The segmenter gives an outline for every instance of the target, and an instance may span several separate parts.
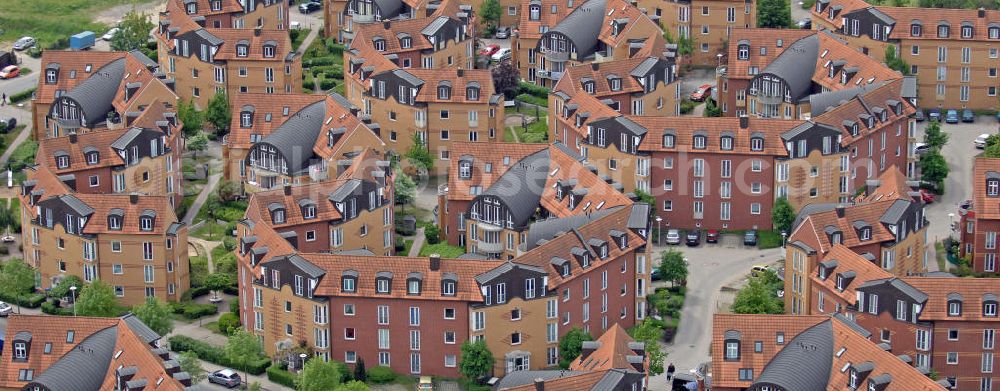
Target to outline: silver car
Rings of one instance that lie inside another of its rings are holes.
[[[5,317],[11,314],[13,310],[11,306],[4,302],[0,301],[0,317]]]
[[[666,234],[666,244],[671,245],[679,245],[681,241],[681,237],[679,229],[669,229]]]
[[[241,376],[231,369],[222,369],[209,374],[208,380],[212,383],[220,384],[228,388],[238,387],[241,383]]]
[[[27,49],[32,47],[36,45],[36,40],[32,37],[26,36],[19,39],[14,43],[13,48],[19,51]]]

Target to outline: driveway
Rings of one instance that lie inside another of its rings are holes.
[[[728,308],[723,309],[717,308],[720,295],[720,288],[734,281],[745,278],[752,265],[773,262],[783,258],[783,249],[759,250],[742,246],[740,237],[725,236],[719,245],[703,243],[700,247],[672,246],[685,254],[689,263],[689,273],[686,298],[678,331],[672,344],[664,345],[664,350],[667,354],[664,365],[674,364],[679,372],[687,372],[701,363],[709,360],[713,314],[720,312],[728,312]],[[665,374],[650,378],[649,389],[654,390],[667,390]],[[658,265],[660,252],[668,246],[653,246],[653,266]]]
[[[0,92],[9,97],[13,94],[21,92],[38,86],[38,76],[40,73],[40,59],[36,59],[29,56],[24,52],[16,52],[21,63],[19,65],[22,69],[27,68],[31,70],[30,74],[17,77],[13,79],[5,80],[0,80]],[[8,50],[9,45],[0,46],[4,50]],[[30,105],[25,105],[30,111]]]

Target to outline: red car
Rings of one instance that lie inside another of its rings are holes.
[[[485,56],[491,56],[495,53],[500,49],[498,45],[495,44],[491,44],[484,47],[480,50],[479,54]]]
[[[20,68],[15,65],[10,65],[3,68],[0,72],[0,79],[10,79],[19,76],[20,72]]]
[[[933,203],[935,199],[935,195],[929,191],[925,189],[920,189],[919,194],[920,192],[921,199],[926,203]]]
[[[706,236],[706,243],[718,243],[719,238],[719,234],[718,230],[712,229],[711,229],[707,231]]]
[[[713,86],[709,84],[706,84],[701,86],[695,91],[690,95],[690,100],[698,102],[702,102],[707,98],[711,96],[711,93]]]

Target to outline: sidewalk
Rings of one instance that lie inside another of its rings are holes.
[[[208,196],[214,191],[222,176],[222,173],[217,173],[209,176],[207,183],[186,213],[183,220],[186,224],[191,225],[201,208],[207,200]]]
[[[423,227],[417,229],[414,235],[413,243],[411,247],[407,256],[412,257],[419,256],[421,250],[424,245],[426,238]]]

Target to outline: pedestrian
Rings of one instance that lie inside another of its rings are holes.
[[[676,369],[673,363],[670,363],[667,369],[667,377],[668,381],[671,380],[675,372],[675,368]]]
[[[2,96],[0,96],[0,106],[5,106],[7,98],[5,93],[2,93]]]

